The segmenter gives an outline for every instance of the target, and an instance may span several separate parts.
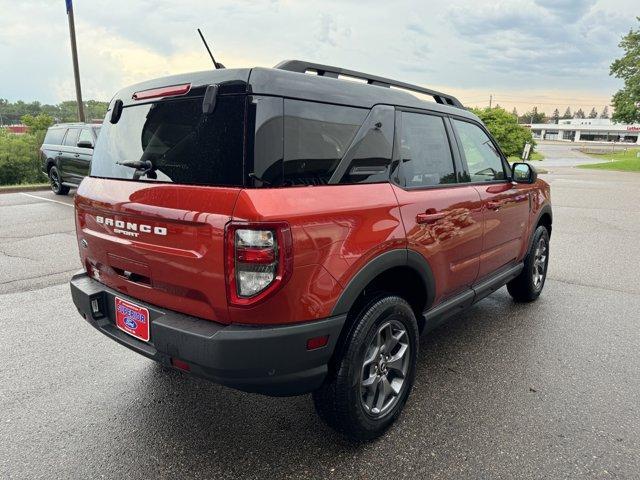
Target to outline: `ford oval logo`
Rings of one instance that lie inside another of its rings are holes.
[[[124,324],[128,327],[132,329],[136,329],[137,327],[137,323],[130,317],[125,317],[124,320]]]

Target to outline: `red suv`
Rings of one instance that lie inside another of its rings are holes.
[[[482,122],[451,96],[417,86],[334,67],[289,60],[273,68],[225,69],[157,79],[121,90],[111,102],[93,156],[89,176],[83,180],[75,197],[77,235],[84,271],[74,276],[70,285],[75,305],[87,322],[118,343],[161,363],[237,389],[271,395],[294,395],[312,392],[317,412],[330,425],[353,439],[364,440],[378,436],[399,416],[413,384],[420,335],[506,284],[515,301],[535,301],[543,288],[547,269],[552,219],[549,186],[525,163],[510,166]]]

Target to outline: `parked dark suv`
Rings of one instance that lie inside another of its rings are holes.
[[[527,163],[510,165],[481,121],[450,95],[409,84],[339,68],[289,60],[274,68],[224,69],[163,78],[124,88],[112,100],[95,149],[90,171],[75,195],[77,237],[83,270],[71,279],[73,302],[89,324],[118,343],[160,363],[238,389],[272,395],[293,395],[311,392],[318,413],[330,425],[354,439],[367,440],[381,434],[400,414],[414,383],[420,336],[505,285],[515,301],[529,302],[541,295],[547,270],[552,220],[549,187]],[[433,101],[421,100],[413,92],[432,97]]]
[[[85,176],[89,175],[89,168],[95,143],[101,126],[95,124],[73,123],[57,124],[49,128],[40,151],[42,170],[49,177],[51,188],[57,195],[66,195],[71,187],[77,187]]]

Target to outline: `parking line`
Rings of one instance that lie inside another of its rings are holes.
[[[63,205],[74,208],[74,205],[59,201],[38,196],[22,192],[19,194],[23,195],[41,200],[42,200],[59,204]]]

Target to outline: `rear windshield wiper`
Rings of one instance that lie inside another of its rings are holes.
[[[116,162],[116,164],[124,166],[141,170],[145,170],[154,169],[153,163],[148,160],[126,160],[128,161]]]
[[[134,176],[134,180],[138,179],[142,176],[146,175],[150,178],[156,178],[155,171],[155,167],[153,163],[149,160],[126,160],[128,161],[116,162],[116,164],[135,169]]]

